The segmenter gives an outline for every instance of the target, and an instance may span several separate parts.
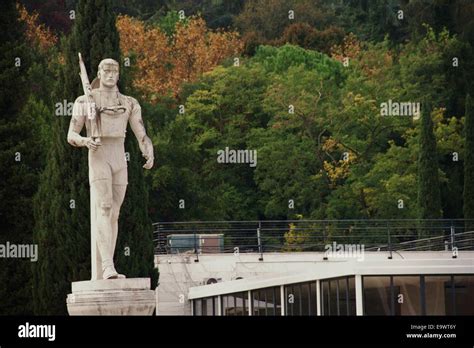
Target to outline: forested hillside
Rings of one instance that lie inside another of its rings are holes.
[[[0,297],[5,298],[21,283],[28,286],[0,308],[0,314],[36,313],[41,314],[65,314],[65,306],[50,306],[55,297],[64,295],[70,282],[89,276],[89,211],[86,151],[71,148],[65,140],[73,101],[82,91],[76,52],[82,50],[91,80],[96,74],[98,61],[109,56],[120,61],[121,92],[139,99],[144,121],[155,148],[155,168],[144,174],[142,157],[130,130],[126,146],[130,157],[128,190],[121,217],[118,248],[118,267],[137,275],[156,277],[152,268],[151,221],[290,219],[337,219],[474,218],[474,130],[472,102],[474,74],[474,2],[465,0],[317,0],[93,1],[6,1],[1,2],[3,49],[0,97],[0,154],[2,177],[0,186],[2,239],[39,243],[41,259],[35,267],[9,265],[0,268],[0,279],[9,279],[7,286],[0,288]],[[221,163],[220,151],[252,151],[254,163]],[[132,251],[130,257],[123,256],[124,247]],[[33,307],[33,291],[38,300]]]

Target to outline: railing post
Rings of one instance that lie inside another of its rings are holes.
[[[455,228],[453,224],[453,221],[451,221],[450,233],[451,239],[451,251],[453,252],[452,254],[452,258],[456,258],[457,256],[457,251],[456,253],[454,252],[455,248]]]
[[[261,222],[260,220],[258,225],[257,232],[257,239],[259,252],[260,254],[259,261],[263,261],[263,250],[261,242],[261,237],[260,233],[261,227]]]
[[[155,254],[160,254],[162,251],[161,243],[160,226],[161,225],[157,224],[156,237],[156,244],[155,251],[154,249]]]
[[[323,241],[322,243],[324,249],[324,245],[327,244],[327,239],[326,235],[327,227],[327,222],[326,222],[322,224],[323,228],[322,227]]]
[[[167,243],[167,241],[166,232],[161,228],[161,224],[157,222],[156,227],[156,250],[155,250],[157,254],[167,254],[171,251]]]
[[[388,241],[388,245],[389,255],[388,259],[392,259],[393,258],[392,253],[391,237],[390,228],[388,222],[387,223],[387,227]]]
[[[194,230],[193,234],[194,240],[194,247],[196,256],[196,260],[195,258],[194,262],[199,262],[199,258],[198,253],[197,244],[196,233]]]

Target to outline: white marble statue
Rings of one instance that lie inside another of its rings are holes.
[[[77,98],[74,105],[67,138],[68,143],[76,147],[88,147],[89,178],[91,197],[91,232],[92,264],[92,280],[126,278],[116,271],[113,260],[118,231],[118,220],[121,206],[124,199],[128,182],[127,167],[124,146],[127,124],[129,123],[134,134],[138,141],[141,152],[146,161],[143,168],[149,169],[153,168],[154,155],[152,142],[147,135],[142,119],[140,106],[136,99],[121,94],[116,86],[119,79],[119,65],[114,59],[105,59],[100,62],[96,79],[90,85],[80,54],[81,76],[85,94]],[[80,133],[85,123],[88,137],[82,137]]]

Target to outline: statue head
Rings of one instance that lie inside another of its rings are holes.
[[[107,58],[102,60],[99,64],[98,69],[97,78],[100,84],[100,87],[111,88],[115,87],[119,79],[119,66],[118,62],[110,58]]]

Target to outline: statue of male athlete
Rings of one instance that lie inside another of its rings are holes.
[[[86,94],[77,98],[74,104],[72,117],[67,137],[68,143],[76,147],[88,147],[89,179],[91,191],[91,231],[92,263],[92,279],[103,279],[126,278],[115,270],[113,259],[117,237],[119,212],[125,195],[128,182],[127,175],[127,165],[124,148],[127,124],[129,123],[134,134],[138,141],[141,152],[146,161],[144,168],[149,169],[153,167],[154,155],[152,142],[147,135],[142,119],[140,106],[136,99],[120,94],[117,87],[119,76],[119,65],[114,59],[104,59],[99,64],[97,77],[85,92]],[[94,108],[95,119],[88,117],[90,107]],[[87,137],[81,137],[80,132],[86,124]],[[85,79],[88,85],[87,73]]]

